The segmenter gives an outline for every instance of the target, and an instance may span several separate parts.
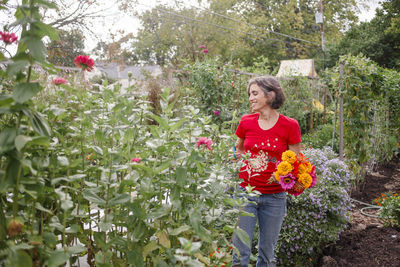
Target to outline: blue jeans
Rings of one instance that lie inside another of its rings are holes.
[[[285,191],[280,193],[272,194],[264,194],[257,196],[252,196],[247,199],[256,203],[248,203],[243,210],[248,213],[254,214],[254,217],[248,216],[242,216],[240,217],[238,226],[246,232],[250,238],[250,245],[252,242],[254,230],[257,220],[259,225],[258,255],[256,267],[273,267],[277,265],[274,256],[274,248],[276,244],[284,217],[286,213],[286,195]],[[250,261],[251,249],[246,245],[235,235],[233,239],[233,244],[238,250],[240,254],[240,259],[235,250],[233,253],[233,259],[232,266],[247,267]]]

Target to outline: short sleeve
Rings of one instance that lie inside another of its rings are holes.
[[[243,139],[244,139],[245,135],[245,128],[243,124],[244,124],[243,120],[242,119],[239,123],[239,124],[235,132],[235,135],[240,138]]]
[[[301,142],[301,132],[299,124],[296,119],[292,119],[292,123],[291,123],[289,135],[288,142],[289,145],[293,145]]]

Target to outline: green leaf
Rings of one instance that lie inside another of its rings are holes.
[[[169,128],[168,122],[159,116],[158,116],[154,114],[149,114],[149,116],[157,122],[158,122],[158,123],[163,129],[168,130]]]
[[[129,264],[136,267],[144,267],[144,262],[142,254],[142,251],[137,247],[133,247],[133,249],[129,249],[131,250],[127,252],[127,264]]]
[[[120,194],[110,200],[109,203],[110,207],[111,206],[119,204],[124,204],[130,201],[131,200],[131,196],[127,194]]]
[[[47,36],[52,40],[58,40],[59,38],[57,30],[53,28],[53,27],[49,25],[39,21],[39,22],[34,23],[34,25],[39,31],[41,37]]]
[[[92,191],[88,189],[84,189],[83,192],[83,197],[90,202],[93,203],[103,206],[105,206],[106,202],[93,192]]]
[[[177,129],[181,127],[186,120],[186,118],[182,118],[181,120],[174,124],[170,126],[170,131],[173,132],[177,130]]]
[[[68,248],[68,252],[72,253],[73,254],[79,254],[87,251],[87,248],[83,246],[77,245],[75,246],[73,246]]]
[[[41,39],[39,38],[32,37],[28,37],[23,40],[26,44],[29,50],[29,51],[33,58],[40,62],[42,62],[45,60],[46,52],[46,48]]]
[[[51,214],[53,214],[51,210],[45,208],[38,202],[36,202],[35,205],[36,209],[37,209],[44,212]]]
[[[48,262],[48,266],[51,267],[57,267],[61,265],[63,265],[68,261],[70,257],[70,253],[66,252],[62,249],[63,250],[57,250],[52,252],[50,255]]]
[[[40,5],[47,8],[53,9],[57,9],[57,5],[54,3],[44,0],[36,0],[35,2]]]
[[[7,266],[14,267],[31,267],[32,265],[32,260],[30,256],[23,250],[17,250],[16,252],[10,253],[9,262],[10,263],[5,265]]]
[[[16,179],[18,175],[18,173],[21,163],[19,160],[12,158],[11,158],[9,162],[6,170],[5,179],[1,179],[0,182],[0,192],[5,192],[9,186],[13,185],[16,183]]]
[[[177,167],[176,170],[176,180],[178,185],[182,187],[185,185],[187,178],[187,169],[182,167]]]
[[[250,247],[250,239],[248,235],[245,231],[240,228],[236,228],[234,231],[234,233],[243,243],[249,247]]]
[[[177,235],[182,234],[180,233],[185,232],[191,229],[191,227],[187,225],[183,225],[178,228],[174,229],[170,231],[170,235],[175,235],[173,236]]]
[[[23,103],[27,101],[37,94],[42,88],[39,83],[20,83],[16,85],[15,84],[13,91],[13,99],[18,103]]]
[[[42,115],[38,112],[35,111],[33,114],[32,126],[35,132],[42,136],[51,136],[51,130],[47,123],[42,117]]]
[[[142,252],[143,258],[145,258],[149,255],[148,254],[155,250],[159,248],[159,247],[156,242],[157,241],[152,241],[146,245],[143,249],[143,254]]]
[[[19,60],[12,63],[7,66],[7,72],[6,70],[7,75],[11,77],[12,76],[19,72],[28,66],[29,66],[29,61],[27,60]]]
[[[167,233],[165,230],[161,231],[156,233],[156,237],[158,238],[159,244],[168,249],[171,247],[171,243]]]
[[[13,102],[13,98],[9,95],[0,95],[0,107],[7,107]]]
[[[15,147],[15,143],[14,141],[17,135],[17,129],[15,128],[4,128],[0,133],[0,155],[6,152],[13,150]]]
[[[15,146],[19,152],[20,151],[26,146],[37,145],[43,146],[47,146],[49,145],[49,141],[47,137],[43,136],[35,137],[31,137],[23,135],[18,135],[15,139]]]

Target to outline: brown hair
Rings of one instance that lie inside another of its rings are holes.
[[[275,97],[271,103],[270,106],[274,109],[279,109],[283,104],[285,100],[285,96],[283,92],[283,90],[278,80],[275,78],[271,76],[259,76],[261,77],[256,77],[251,79],[248,84],[247,89],[249,96],[250,94],[249,90],[251,85],[256,84],[257,84],[267,97],[269,91],[270,93],[271,91],[275,92]]]

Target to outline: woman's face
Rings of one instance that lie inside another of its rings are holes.
[[[252,110],[254,112],[259,112],[263,109],[269,107],[269,103],[271,102],[271,98],[273,93],[275,92],[268,92],[271,96],[267,97],[262,90],[257,84],[252,84],[249,89],[249,100],[251,104]]]

